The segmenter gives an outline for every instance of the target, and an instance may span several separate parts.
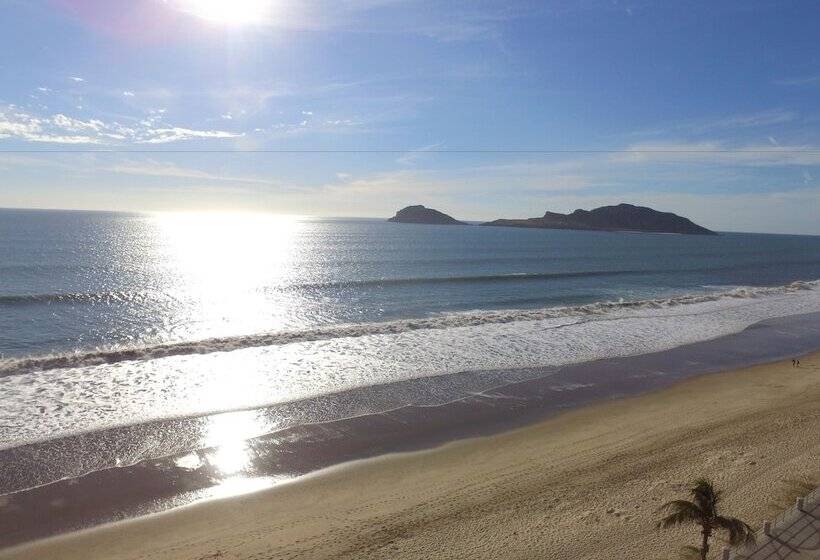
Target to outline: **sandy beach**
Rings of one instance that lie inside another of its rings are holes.
[[[725,510],[756,526],[788,503],[803,484],[818,483],[820,455],[820,353],[802,358],[798,369],[788,361],[691,378],[650,394],[610,401],[570,411],[536,425],[495,436],[459,441],[428,451],[399,454],[350,463],[259,493],[194,505],[161,514],[50,539],[0,552],[2,559],[165,559],[169,560],[339,558],[590,558],[680,558],[682,546],[698,544],[696,530],[658,532],[653,528],[658,505],[681,495],[688,482],[699,476],[711,477],[726,493]]]

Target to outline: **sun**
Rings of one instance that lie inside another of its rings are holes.
[[[263,23],[270,15],[272,0],[180,0],[179,7],[184,11],[210,22],[228,25],[242,25]]]

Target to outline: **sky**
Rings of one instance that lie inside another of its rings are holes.
[[[674,212],[717,230],[820,234],[820,5],[816,1],[748,0],[673,2],[623,1],[339,0],[0,0],[0,207],[129,210],[249,210],[301,215],[387,217],[408,204],[425,204],[466,220],[525,217],[626,202]]]

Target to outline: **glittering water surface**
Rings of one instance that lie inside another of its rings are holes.
[[[256,408],[360,387],[466,371],[511,370],[651,352],[736,332],[764,319],[820,310],[820,237],[726,234],[715,237],[406,225],[373,220],[326,220],[259,214],[133,214],[2,210],[0,214],[0,418],[0,448],[159,419]],[[287,424],[287,417],[259,422],[251,411],[224,421],[216,420],[200,438],[206,447],[221,447],[209,460],[227,477],[242,470],[245,453],[238,442]],[[407,402],[425,403],[430,398],[421,387]],[[330,410],[316,412],[316,418],[333,418]]]

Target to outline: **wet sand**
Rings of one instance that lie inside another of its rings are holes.
[[[595,361],[554,368],[543,367],[505,372],[468,372],[371,387],[256,410],[158,422],[90,433],[0,451],[0,548],[110,522],[155,513],[216,496],[262,488],[344,462],[392,453],[429,449],[454,440],[494,434],[536,423],[567,410],[614,397],[634,395],[668,386],[684,378],[805,353],[817,348],[820,337],[820,313],[764,321],[738,333],[657,353]],[[245,442],[237,427],[258,424],[280,428]],[[222,447],[208,447],[200,437],[213,431],[233,437]],[[310,411],[329,411],[342,418],[330,421],[311,421]],[[493,387],[492,382],[517,377],[525,380]],[[421,395],[428,406],[403,406],[404,401],[417,402]],[[479,393],[469,391],[478,384],[485,388]],[[452,401],[452,394],[470,395]],[[385,412],[366,413],[374,408]]]
[[[0,553],[2,559],[136,559],[201,560],[215,558],[271,559],[372,558],[679,558],[680,546],[697,544],[697,532],[692,529],[659,533],[653,527],[658,505],[680,495],[688,482],[698,476],[710,476],[726,493],[725,510],[758,526],[796,481],[816,479],[820,471],[820,353],[803,357],[801,368],[792,368],[790,360],[686,379],[651,393],[603,402],[572,410],[538,423],[501,434],[452,442],[431,450],[387,455],[331,468],[255,494],[196,504],[160,514],[40,541]]]

